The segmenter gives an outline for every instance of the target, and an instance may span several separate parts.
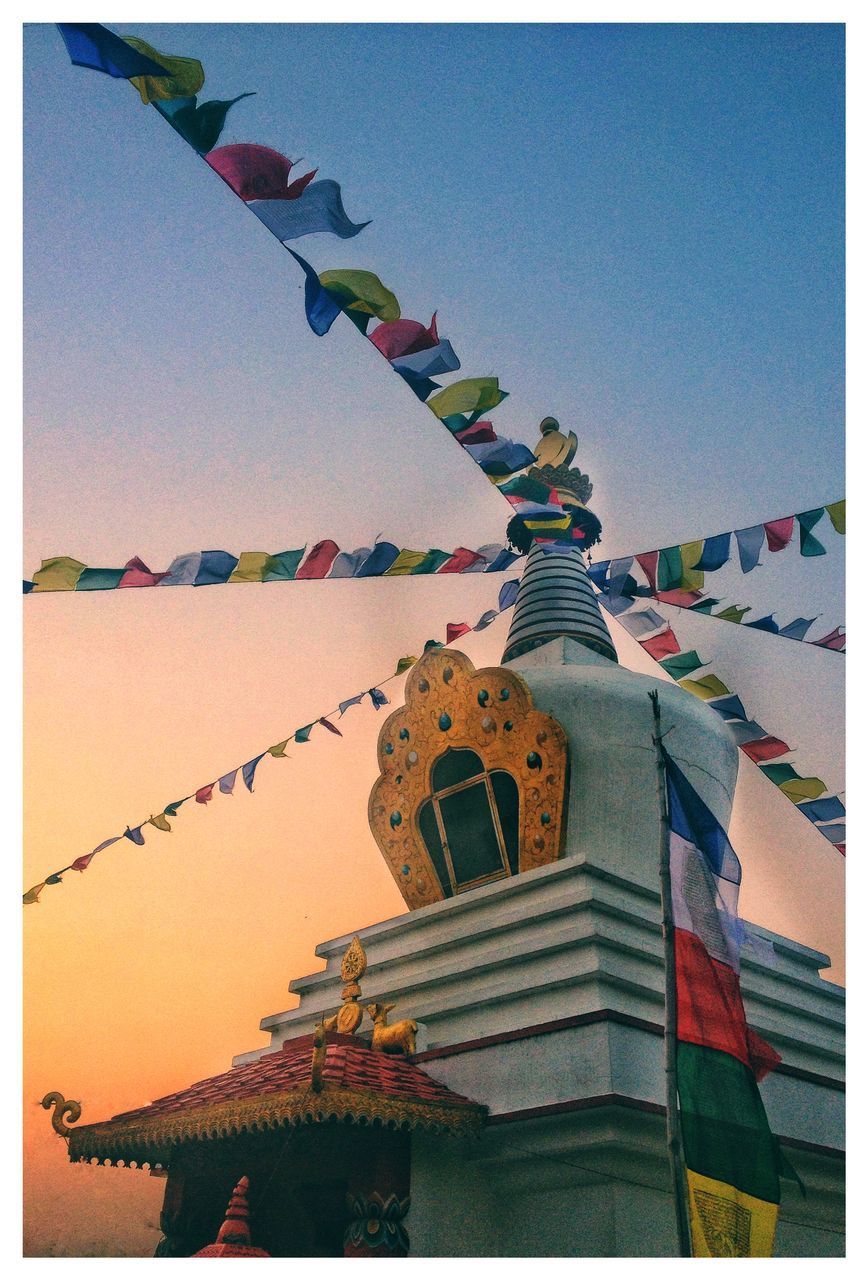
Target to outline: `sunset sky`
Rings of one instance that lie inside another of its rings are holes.
[[[547,413],[575,432],[605,533],[598,559],[672,544],[812,508],[843,497],[843,28],[836,26],[285,26],[115,24],[114,29],[205,64],[205,98],[257,92],[234,108],[220,142],[262,142],[340,182],[349,218],[372,224],[352,241],[316,234],[295,245],[317,268],[366,267],[398,294],[404,315],[427,323],[434,309],[468,376],[497,374],[510,397],[492,416],[497,431],[532,445]],[[118,567],[137,554],[155,570],[193,549],[281,550],[330,537],[349,550],[382,535],[403,547],[475,545],[502,540],[509,510],[482,475],[346,319],[318,339],[304,321],[302,277],[290,257],[129,84],[72,66],[54,25],[25,26],[25,577],[55,554]],[[50,1089],[83,1101],[83,1122],[97,1121],[229,1067],[232,1055],[264,1044],[259,1019],[291,1005],[286,983],[317,968],[316,943],[399,913],[404,906],[366,825],[380,718],[368,703],[343,717],[342,740],[323,731],[259,768],[254,790],[183,808],[170,835],[151,829],[143,849],[123,840],[25,910],[25,1246],[28,1253],[152,1253],[163,1183],[137,1171],[72,1168],[37,1101]],[[25,602],[25,888],[391,674],[399,657],[496,605],[501,574],[28,596]],[[843,789],[843,657],[670,610],[682,647],[696,645],[764,727],[795,747],[795,767]],[[828,953],[843,980],[843,859],[745,759],[731,832],[744,867],[741,914]],[[786,621],[800,613],[843,625],[844,540],[822,523],[828,556],[804,561],[793,545],[746,577],[729,567],[708,583],[714,594]],[[499,662],[509,619],[459,643],[476,665]],[[639,670],[659,670],[614,623],[621,660]],[[384,687],[397,706],[402,680]]]

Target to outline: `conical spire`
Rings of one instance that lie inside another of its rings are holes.
[[[603,618],[580,551],[568,548],[546,551],[537,543],[529,551],[502,660],[507,662],[550,641],[566,636],[617,663],[617,655],[605,622]]]
[[[246,1176],[240,1179],[233,1192],[226,1214],[215,1243],[207,1246],[198,1252],[195,1256],[262,1257],[270,1256],[266,1251],[252,1246],[249,1227],[249,1210],[247,1196],[249,1181]]]

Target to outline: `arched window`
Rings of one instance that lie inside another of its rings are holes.
[[[419,828],[446,897],[494,880],[518,873],[518,829],[519,807],[518,788],[512,776],[504,770],[486,770],[479,756],[469,749],[450,749],[436,761],[432,771],[432,795],[422,803],[418,816]]]

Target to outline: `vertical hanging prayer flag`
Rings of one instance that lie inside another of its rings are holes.
[[[698,571],[714,571],[719,569],[729,560],[731,533],[728,532],[705,539],[701,556],[695,567]]]
[[[825,548],[811,531],[826,512],[823,507],[801,513],[796,516],[799,525],[800,535],[800,554],[804,557],[820,556],[826,554]]]
[[[739,926],[737,912],[741,867],[726,833],[665,751],[672,919],[674,925],[677,1053],[676,1074],[693,1257],[771,1257],[780,1198],[780,1176],[784,1167],[776,1139],[769,1128],[757,1082],[781,1059],[747,1024],[739,984]]]
[[[846,500],[827,505],[825,509],[829,514],[832,525],[836,532],[843,535],[845,534],[846,517]]]
[[[794,517],[790,516],[779,520],[764,523],[768,546],[770,552],[777,552],[784,549],[792,539],[794,523]]]
[[[736,530],[735,535],[739,553],[740,564],[742,572],[746,574],[752,571],[759,562],[759,558],[765,539],[765,529],[761,524],[752,527]]]

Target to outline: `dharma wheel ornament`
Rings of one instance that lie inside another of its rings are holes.
[[[357,1003],[361,993],[360,979],[365,975],[367,967],[367,957],[358,935],[355,935],[344,954],[341,965],[341,975],[344,985],[341,995],[344,1003],[336,1015],[323,1020],[322,1026],[325,1031],[335,1030],[342,1034],[351,1035],[355,1034],[364,1016],[362,1007]]]

